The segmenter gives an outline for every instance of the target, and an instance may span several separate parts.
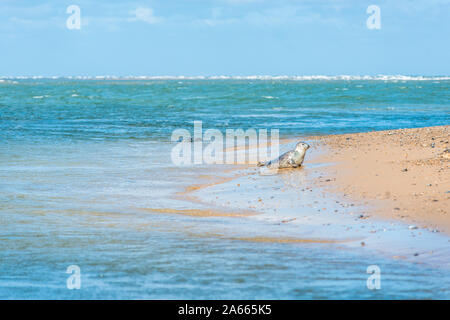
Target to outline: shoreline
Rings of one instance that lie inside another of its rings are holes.
[[[322,148],[326,150],[319,155],[315,154],[309,163],[320,164],[330,164],[323,169],[327,176],[315,179],[314,184],[331,192],[340,194],[361,204],[370,204],[367,214],[389,220],[399,220],[410,225],[410,229],[422,228],[435,232],[443,232],[450,235],[450,213],[449,209],[450,189],[450,153],[444,151],[450,149],[450,126],[438,126],[421,128],[378,131],[359,133],[306,137],[311,142],[314,148]]]
[[[196,172],[194,180],[182,186],[167,199],[180,201],[176,206],[140,207],[139,211],[154,215],[171,215],[177,221],[191,224],[194,237],[208,235],[214,238],[248,242],[316,246],[321,245],[362,255],[370,252],[380,256],[441,268],[448,270],[450,253],[449,242],[448,194],[444,188],[449,185],[447,178],[450,160],[442,155],[447,145],[449,126],[407,129],[334,135],[299,137],[295,139],[285,139],[280,145],[281,152],[289,150],[300,140],[306,141],[312,145],[301,169],[284,169],[273,175],[264,175],[254,164],[226,166],[202,166],[189,173]],[[411,202],[411,188],[422,190]],[[427,144],[428,139],[435,143],[433,148]],[[435,182],[428,186],[427,177]],[[425,211],[431,207],[436,211]],[[409,155],[405,160],[405,151]]]
[[[283,169],[277,175],[281,176],[286,173],[312,169],[319,176],[310,180],[308,188],[319,188],[364,208],[364,220],[372,216],[386,221],[394,220],[409,224],[412,230],[419,228],[450,235],[450,153],[445,151],[450,149],[450,126],[436,126],[419,128],[388,130],[357,133],[312,136],[285,139],[279,144],[284,146],[303,140],[308,141],[312,146],[301,169]],[[211,187],[217,184],[231,183],[238,178],[247,175],[254,175],[258,172],[241,173],[230,176],[209,175],[207,181],[189,186],[184,190],[176,194],[176,198],[183,199],[190,202],[209,205],[192,194],[199,190]],[[253,169],[254,164],[251,163],[228,171],[239,171],[244,168]],[[254,207],[240,216],[247,216],[255,214]],[[233,149],[241,151],[242,147],[237,147]]]
[[[183,211],[170,208],[146,209],[154,214],[171,214],[188,216],[192,219],[209,219],[211,231],[219,226],[235,225],[235,228],[218,229],[213,232],[217,237],[242,241],[293,244],[334,244],[336,249],[344,249],[362,253],[372,251],[395,260],[399,259],[411,262],[449,268],[448,260],[449,222],[447,205],[450,195],[445,191],[450,160],[441,156],[447,145],[449,126],[427,128],[405,129],[336,135],[312,136],[285,140],[280,145],[282,150],[289,149],[299,140],[308,141],[312,147],[307,155],[302,168],[281,170],[275,175],[261,175],[254,163],[221,171],[217,166],[213,173],[199,176],[200,180],[175,194],[173,198],[188,202]],[[410,185],[424,191],[410,202]],[[427,186],[427,176],[438,183]],[[435,142],[434,149],[425,144],[429,140]],[[431,207],[435,209],[431,214],[423,210]],[[409,157],[404,159],[406,149]],[[393,183],[383,182],[384,178]]]

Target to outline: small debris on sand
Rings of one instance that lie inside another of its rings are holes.
[[[446,151],[445,149],[441,155],[442,157],[446,159],[450,159],[450,149],[446,149]]]

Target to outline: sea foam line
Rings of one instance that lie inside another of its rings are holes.
[[[435,81],[450,80],[450,76],[419,76],[397,75],[377,75],[373,76],[367,75],[337,75],[333,76],[321,75],[306,75],[298,76],[278,75],[280,76],[264,75],[236,76],[217,75],[219,76],[130,76],[123,76],[103,75],[101,76],[0,76],[0,79],[17,80],[22,80],[53,79],[86,80],[282,80],[305,81],[317,80],[334,81],[352,81],[356,80],[395,81]]]

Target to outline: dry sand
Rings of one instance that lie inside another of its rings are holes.
[[[436,127],[393,130],[363,133],[311,137],[314,146],[324,147],[326,151],[315,158],[313,162],[334,164],[325,169],[327,173],[316,181],[318,185],[343,194],[348,199],[367,204],[372,204],[369,214],[386,218],[400,219],[413,226],[422,227],[450,234],[450,174],[449,170],[450,160],[450,126],[440,126]]]

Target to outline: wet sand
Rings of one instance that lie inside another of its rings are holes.
[[[306,137],[287,140],[280,144],[280,153],[290,150],[298,140],[308,141],[312,147],[308,152],[302,168],[281,170],[272,175],[264,175],[255,164],[205,166],[187,171],[194,179],[170,197],[178,202],[173,206],[139,208],[150,214],[178,216],[182,226],[192,222],[194,236],[207,236],[241,242],[270,243],[297,245],[331,245],[336,249],[378,252],[387,257],[449,268],[450,249],[448,245],[449,220],[448,215],[449,160],[446,152],[449,135],[449,126],[428,128],[397,130],[352,134]]]
[[[329,191],[342,194],[345,198],[363,204],[370,205],[369,215],[390,219],[397,219],[409,224],[411,229],[424,228],[434,232],[444,232],[450,235],[450,173],[449,169],[450,161],[450,126],[439,126],[437,127],[393,130],[363,133],[309,137],[314,148],[324,150],[320,154],[316,154],[312,159],[312,163],[329,163],[333,164],[323,168],[323,174],[314,181],[316,186],[325,188]]]

